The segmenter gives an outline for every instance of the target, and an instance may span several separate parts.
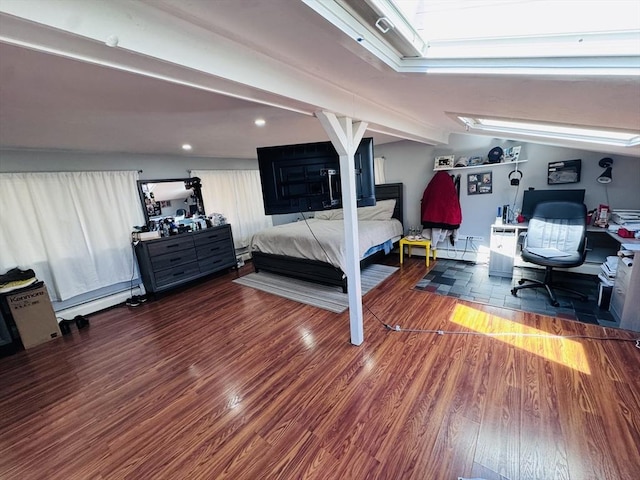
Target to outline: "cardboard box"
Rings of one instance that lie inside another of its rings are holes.
[[[6,295],[6,300],[11,314],[16,325],[25,350],[50,340],[61,336],[61,332],[45,285],[41,282],[35,284],[34,288],[25,289],[18,292]]]

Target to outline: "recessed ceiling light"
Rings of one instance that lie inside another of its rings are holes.
[[[182,147],[182,149],[186,151],[190,151],[192,150],[192,146],[189,144],[183,144]]]
[[[266,122],[264,119],[259,118],[254,121],[255,125],[259,127],[265,126]]]

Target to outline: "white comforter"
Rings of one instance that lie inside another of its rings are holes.
[[[251,244],[251,250],[266,253],[316,260],[329,263],[346,271],[344,229],[343,220],[323,220],[312,218],[307,220],[271,227],[254,235]],[[358,221],[359,235],[359,258],[362,259],[364,255],[371,247],[379,245],[391,239],[394,241],[402,237],[403,230],[402,225],[396,218],[386,221],[378,220]]]

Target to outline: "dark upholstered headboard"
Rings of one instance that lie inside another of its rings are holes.
[[[381,184],[375,185],[375,190],[376,200],[381,200],[396,199],[396,203],[393,215],[393,218],[398,219],[402,224],[404,212],[403,207],[403,183],[389,183],[387,184]]]

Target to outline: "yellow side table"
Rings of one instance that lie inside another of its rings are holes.
[[[426,267],[429,267],[430,263],[430,250],[431,240],[422,238],[410,240],[409,238],[404,237],[399,241],[400,251],[400,264],[403,264],[404,245],[408,246],[408,254],[411,258],[411,252],[412,246],[421,246],[425,248],[425,259]],[[436,259],[436,252],[435,250],[431,252],[435,261]]]

